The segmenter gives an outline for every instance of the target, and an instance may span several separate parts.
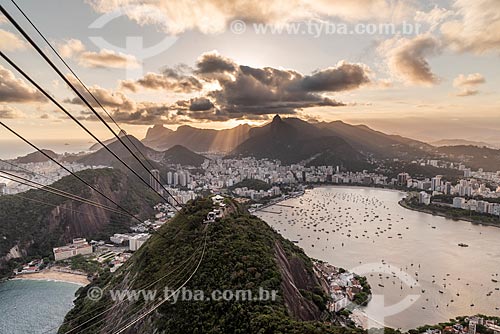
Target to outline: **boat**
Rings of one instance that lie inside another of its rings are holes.
[[[378,286],[383,288],[384,286],[385,285],[379,284],[378,285]]]
[[[494,283],[498,283],[498,280],[494,279],[490,280]]]
[[[468,247],[470,246],[464,243],[459,243],[458,246],[463,247]]]

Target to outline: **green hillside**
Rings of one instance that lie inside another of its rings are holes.
[[[128,216],[109,212],[97,207],[67,199],[63,197],[40,190],[32,190],[16,195],[0,196],[0,277],[9,274],[13,266],[24,259],[12,260],[4,256],[16,245],[25,258],[51,256],[53,247],[67,243],[74,237],[97,238],[107,238],[114,233],[127,231],[132,222]],[[82,178],[94,186],[98,185],[98,189],[133,214],[141,214],[145,216],[152,213],[152,206],[158,202],[159,198],[136,179],[129,177],[121,171],[112,169],[103,169],[93,170],[89,169],[76,173]],[[113,207],[114,205],[92,190],[73,176],[67,176],[54,183],[52,187]]]
[[[177,287],[192,271],[200,257],[201,251],[199,247],[207,240],[206,252],[200,267],[186,287],[192,290],[201,290],[208,294],[215,290],[228,290],[249,289],[257,293],[259,287],[277,291],[277,299],[273,301],[179,301],[175,304],[165,303],[154,312],[130,328],[126,333],[299,333],[353,333],[359,330],[332,326],[323,321],[326,297],[312,271],[312,262],[299,248],[282,238],[260,219],[243,212],[232,203],[233,213],[219,221],[208,225],[202,223],[206,214],[212,207],[211,200],[199,200],[184,209],[172,222],[164,226],[132,257],[130,261],[113,275],[94,284],[104,289],[104,298],[96,303],[85,297],[89,286],[81,290],[74,309],[66,317],[67,324],[59,329],[60,334],[94,317],[92,321],[80,328],[81,333],[109,333],[135,318],[134,311],[145,305],[143,301],[119,304],[108,314],[98,315],[100,311],[113,305],[107,292],[112,289],[140,289],[155,281],[161,280],[148,289],[163,291],[165,286]],[[193,260],[187,262],[185,272],[179,276],[174,274],[162,279],[171,270],[182,264],[194,254]]]

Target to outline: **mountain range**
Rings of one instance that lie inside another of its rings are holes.
[[[463,145],[470,146],[485,147],[495,149],[499,149],[500,145],[497,145],[485,142],[480,141],[476,141],[461,139],[441,139],[443,140],[433,141],[435,142],[430,142],[430,144],[437,147],[446,146],[459,146]]]
[[[251,126],[244,124],[233,128],[221,130],[196,128],[186,125],[178,127],[175,131],[164,127],[163,125],[156,125],[148,129],[146,136],[142,141],[146,145],[159,150],[164,150],[177,145],[181,145],[195,152],[230,152],[237,146],[248,138],[249,133]]]
[[[107,148],[123,160],[129,166],[136,170],[144,170],[138,161],[132,156],[131,151],[142,161],[142,163],[151,169],[159,169],[160,163],[165,164],[178,164],[199,167],[202,163],[207,158],[180,145],[176,145],[165,151],[157,151],[147,146],[132,135],[126,135],[121,137],[124,144],[130,149],[130,151],[121,143],[116,140],[108,140]],[[88,165],[99,165],[110,166],[123,169],[127,168],[121,163],[105,148],[101,148],[96,151],[77,159],[76,162]]]
[[[388,135],[363,125],[350,125],[341,121],[314,123],[309,123],[298,118],[282,118],[278,116],[269,123],[260,127],[251,127],[246,124],[225,130],[201,129],[188,126],[181,126],[174,131],[160,125],[156,125],[148,129],[146,136],[141,142],[156,149],[165,149],[177,145],[181,145],[196,152],[206,152],[210,151],[235,154],[244,153],[253,154],[251,147],[253,142],[257,142],[261,135],[270,136],[281,141],[300,142],[304,145],[306,139],[325,137],[337,137],[336,141],[330,141],[332,145],[339,145],[343,144],[342,140],[346,142],[361,154],[388,157],[400,156],[399,157],[419,155],[424,151],[430,151],[432,146],[419,141],[395,135]],[[302,138],[293,138],[297,136]]]
[[[284,118],[276,115],[271,122],[259,127],[251,127],[245,124],[227,130],[201,129],[183,125],[175,130],[168,129],[161,125],[156,125],[148,129],[146,137],[141,141],[132,136],[120,133],[125,143],[135,152],[139,151],[148,159],[147,164],[157,169],[162,164],[176,164],[198,166],[207,158],[197,152],[214,152],[223,153],[227,157],[239,157],[252,156],[256,158],[279,159],[283,164],[304,163],[308,165],[326,165],[341,166],[351,170],[367,169],[373,159],[398,159],[408,161],[423,159],[450,158],[454,161],[464,157],[471,167],[492,170],[499,169],[495,164],[500,160],[500,151],[476,146],[464,145],[442,146],[437,147],[420,141],[396,135],[390,135],[372,129],[364,125],[351,125],[340,121],[311,123],[294,117]],[[110,165],[116,167],[124,167],[102,148],[77,160],[89,165]],[[114,140],[106,140],[105,144],[128,164],[134,167],[140,167],[123,145]]]

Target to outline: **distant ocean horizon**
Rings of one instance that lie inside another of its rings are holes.
[[[48,149],[60,154],[65,153],[76,153],[89,150],[93,143],[92,141],[82,139],[50,140],[35,140],[31,141],[39,148]],[[9,140],[0,139],[0,159],[11,159],[31,153],[35,151],[32,147],[20,140],[8,139]]]

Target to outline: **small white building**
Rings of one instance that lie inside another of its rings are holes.
[[[218,205],[222,203],[223,203],[224,197],[220,195],[216,195],[212,197],[211,198],[214,205]]]
[[[419,193],[419,202],[420,204],[429,205],[431,202],[431,197],[427,192],[423,191]]]
[[[114,235],[110,237],[110,241],[114,243],[115,244],[121,245],[129,241],[130,236],[126,234],[114,234]]]
[[[349,303],[349,301],[347,297],[345,295],[341,294],[334,294],[336,295],[332,295],[333,299],[333,300],[330,304],[329,310],[331,311],[329,312],[338,312],[345,308],[346,308]]]
[[[454,197],[453,200],[453,207],[456,208],[462,209],[463,208],[465,203],[465,199],[461,197]]]

